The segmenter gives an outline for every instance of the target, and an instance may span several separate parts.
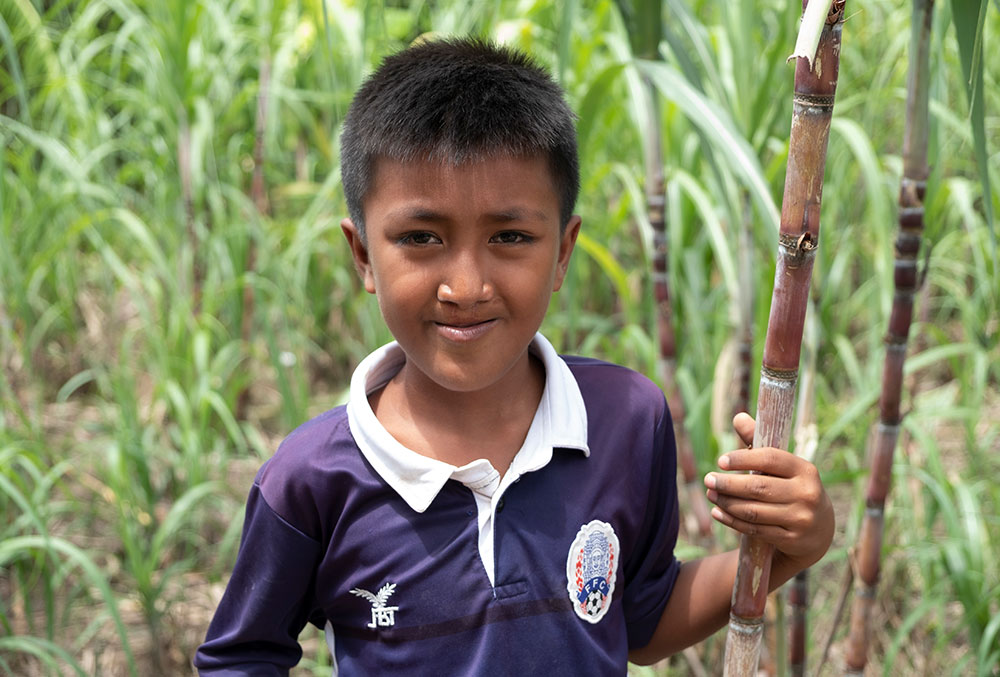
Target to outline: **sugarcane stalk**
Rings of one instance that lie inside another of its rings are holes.
[[[885,503],[890,487],[893,458],[901,423],[901,400],[904,363],[915,295],[918,285],[917,262],[924,225],[924,199],[928,170],[927,161],[929,118],[929,57],[933,8],[933,0],[914,0],[911,29],[911,44],[903,151],[903,171],[899,199],[899,222],[894,269],[894,298],[885,341],[886,347],[880,403],[880,419],[875,432],[866,497],[866,507],[857,547],[855,589],[846,660],[846,675],[862,675],[867,661],[871,614],[879,578]]]
[[[673,422],[676,449],[687,494],[690,523],[686,527],[690,535],[697,533],[703,541],[712,541],[712,522],[697,468],[692,445],[684,424],[686,411],[676,380],[676,345],[671,301],[669,292],[667,235],[665,213],[666,197],[662,153],[662,135],[660,129],[656,90],[652,83],[644,78],[651,122],[646,137],[646,195],[648,216],[653,233],[653,282],[656,305],[659,346],[658,368]]]
[[[804,336],[804,351],[802,376],[799,385],[799,395],[796,410],[795,437],[795,454],[805,460],[813,462],[818,445],[818,431],[814,420],[816,360],[818,333],[816,315],[813,308],[808,311]],[[809,569],[804,569],[797,574],[788,589],[788,602],[791,612],[791,626],[789,632],[789,665],[791,677],[801,677],[805,675],[807,660],[807,622],[809,579]]]
[[[788,163],[782,204],[776,272],[761,372],[753,447],[788,448],[802,338],[812,270],[819,239],[820,211],[827,146],[839,68],[840,41],[845,0],[835,0],[829,7],[814,60],[797,57]],[[742,535],[740,541],[739,563],[734,586],[725,655],[725,674],[733,677],[754,675],[758,663],[771,564],[774,548],[758,538]]]
[[[686,411],[676,380],[676,348],[666,266],[666,235],[661,216],[660,230],[654,230],[655,253],[654,258],[654,291],[656,300],[660,354],[658,361],[658,368],[673,422],[676,449],[685,487],[688,497],[689,523],[686,528],[691,536],[697,535],[704,540],[712,540],[711,520],[702,485],[699,479],[691,441],[684,424]],[[655,209],[651,207],[649,211],[652,218]],[[659,179],[662,185],[662,172]]]
[[[659,98],[654,84],[647,76],[643,76],[644,147],[645,183],[647,212],[653,235],[652,277],[657,313],[657,328],[659,340],[659,351],[657,367],[673,421],[676,450],[688,498],[685,528],[691,536],[697,534],[706,544],[712,541],[712,523],[701,479],[698,474],[692,445],[684,423],[686,415],[683,399],[676,381],[676,344],[668,278],[668,241],[666,223],[666,193],[663,166],[663,141],[660,123]],[[641,59],[660,60],[659,47],[663,33],[661,0],[618,0],[617,5],[627,28],[633,55]]]
[[[790,645],[789,658],[790,674],[794,677],[803,677],[805,673],[807,657],[806,649],[808,596],[809,584],[809,568],[797,573],[789,589],[788,599],[792,617],[790,633]]]
[[[265,148],[265,141],[269,103],[269,96],[272,62],[269,49],[265,48],[265,53],[261,60],[260,66],[255,125],[255,136],[253,156],[254,164],[251,187],[251,196],[258,213],[265,216],[270,210],[268,196],[264,178]]]

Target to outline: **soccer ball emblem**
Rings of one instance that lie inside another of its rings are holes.
[[[590,623],[597,623],[607,614],[612,602],[620,557],[619,540],[610,524],[597,520],[593,520],[579,529],[568,553],[566,569],[567,577],[567,591],[572,608],[578,617]]]
[[[601,611],[604,605],[604,595],[599,591],[595,590],[590,592],[587,596],[585,604],[587,614],[590,616],[597,616]]]

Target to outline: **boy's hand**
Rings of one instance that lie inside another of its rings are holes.
[[[787,452],[772,447],[732,451],[720,457],[718,464],[723,471],[753,471],[760,474],[740,474],[710,473],[705,477],[708,498],[715,506],[711,513],[716,520],[742,533],[758,537],[774,546],[788,567],[797,571],[807,568],[822,558],[832,541],[835,523],[832,505],[814,465]],[[740,438],[748,445],[752,443],[756,421],[745,412],[734,416],[733,425]]]

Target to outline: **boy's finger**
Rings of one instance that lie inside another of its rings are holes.
[[[719,458],[719,467],[728,471],[752,471],[777,477],[787,478],[794,477],[800,470],[800,465],[806,462],[785,451],[770,447],[763,447],[755,449],[742,449],[728,452]]]
[[[705,484],[709,491],[709,498],[713,503],[720,504],[727,501],[736,500],[746,500],[761,503],[783,504],[787,502],[787,489],[783,484],[786,480],[759,474],[731,474],[709,473],[705,479]]]
[[[770,525],[764,525],[747,522],[732,515],[717,507],[713,507],[711,514],[715,520],[741,533],[761,538],[770,543],[779,547],[788,542],[790,533],[781,527]]]
[[[748,446],[752,445],[755,431],[755,421],[747,412],[742,412],[735,415],[733,419],[733,427],[737,434],[741,439],[744,445]]]
[[[733,517],[743,521],[761,526],[778,526],[787,529],[791,520],[788,506],[783,504],[777,504],[725,496],[709,490],[708,497],[716,506]]]

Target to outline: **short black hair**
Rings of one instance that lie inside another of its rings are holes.
[[[347,114],[341,137],[341,176],[349,214],[364,238],[363,201],[370,187],[376,160],[383,158],[398,161],[440,161],[456,165],[498,156],[541,156],[547,158],[559,201],[561,227],[565,227],[572,215],[579,188],[579,165],[573,113],[564,99],[562,89],[543,68],[522,52],[477,38],[424,41],[386,58],[356,93]]]

